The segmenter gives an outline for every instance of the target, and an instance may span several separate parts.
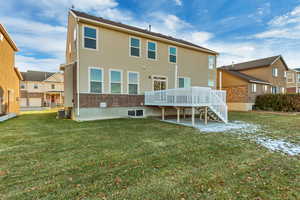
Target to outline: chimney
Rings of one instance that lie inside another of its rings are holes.
[[[149,30],[151,33],[151,25],[149,25]]]

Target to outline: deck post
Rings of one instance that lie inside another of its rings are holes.
[[[176,110],[177,108],[177,123],[181,122],[180,121],[180,108],[177,107]]]
[[[195,126],[195,107],[192,107],[192,126]]]
[[[162,120],[165,120],[165,109],[166,108],[162,107]]]
[[[208,120],[208,107],[206,105],[205,110],[205,123],[207,126]]]
[[[183,118],[186,119],[185,110],[185,108],[183,108]]]

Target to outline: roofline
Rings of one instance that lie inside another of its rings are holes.
[[[261,84],[272,85],[272,84],[267,82],[254,80],[249,80],[243,77],[236,75],[238,74],[230,73],[231,70],[225,69],[224,68],[220,68],[220,70],[223,70],[229,73],[229,74],[241,79],[246,81],[250,83],[256,83]],[[249,75],[245,74],[245,75],[250,77]],[[232,70],[234,72],[237,70]]]
[[[287,70],[290,70],[285,61],[281,55],[279,55],[278,58],[277,58],[270,64],[272,65],[279,59],[281,59]]]
[[[22,75],[16,66],[15,68],[14,66],[14,69],[16,73],[19,78],[19,80],[23,80],[23,76]]]
[[[0,24],[0,30],[6,38],[9,43],[13,49],[14,49],[17,53],[19,50],[16,45],[16,44],[11,37],[10,37],[8,32],[2,24]]]
[[[106,27],[115,28],[113,29],[121,30],[125,32],[133,33],[137,35],[145,36],[149,38],[155,39],[161,41],[169,42],[170,43],[177,44],[180,46],[182,46],[194,49],[200,51],[213,54],[215,55],[219,55],[219,53],[209,49],[203,48],[198,48],[194,46],[178,42],[168,39],[141,32],[132,30],[118,26],[113,25],[105,23],[90,19],[78,16],[71,10],[70,11],[75,18],[79,20],[76,21],[88,22],[98,24],[103,26]]]

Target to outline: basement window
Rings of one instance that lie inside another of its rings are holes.
[[[138,109],[136,110],[128,110],[128,116],[131,117],[144,117],[144,110],[142,109]]]

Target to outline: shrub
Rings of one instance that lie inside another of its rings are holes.
[[[267,94],[263,95],[260,95],[256,97],[255,106],[256,109],[262,110],[290,112],[300,112],[300,95],[298,94]]]

